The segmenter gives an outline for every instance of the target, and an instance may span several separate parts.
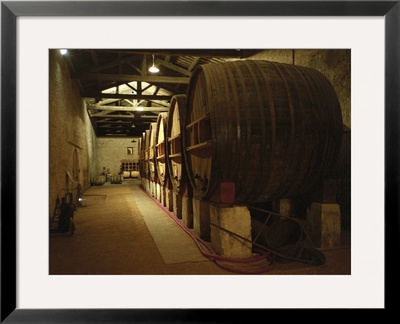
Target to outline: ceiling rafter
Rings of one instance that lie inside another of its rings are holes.
[[[182,74],[190,77],[191,76],[191,72],[184,68],[178,66],[165,60],[157,59],[155,60],[156,64],[158,64],[166,67],[169,69]]]
[[[172,96],[173,95],[138,95],[132,94],[110,93],[92,92],[82,93],[82,98],[96,98],[111,99],[115,98],[120,99],[141,100],[170,100]]]
[[[72,75],[73,79],[88,80],[112,81],[127,82],[138,81],[152,83],[163,83],[184,84],[188,84],[190,78],[186,77],[180,77],[158,76],[152,76],[132,75],[116,74],[94,73],[83,73],[79,74]]]
[[[131,67],[137,67],[132,63],[141,59],[141,57],[140,56],[136,56],[132,55],[125,57],[119,57],[115,60],[101,63],[100,62],[97,55],[98,51],[96,50],[91,50],[91,54],[92,54],[96,55],[97,59],[97,64],[93,65],[95,66],[90,66],[82,71],[82,73],[94,73],[110,69],[124,64],[131,65],[133,66]]]
[[[120,118],[127,119],[133,119],[136,117],[133,115],[125,115],[121,114],[115,115],[110,114],[110,112],[108,111],[102,111],[98,112],[94,112],[96,113],[91,112],[90,115],[92,117],[101,118],[106,117],[104,118],[109,118],[118,119],[116,118],[122,119]]]
[[[169,110],[164,107],[137,107],[117,106],[109,106],[91,105],[87,105],[87,110],[103,111],[118,112],[136,112],[147,111],[152,112],[150,111],[159,112],[164,112]]]
[[[195,66],[197,65],[200,60],[200,57],[196,57],[191,64],[188,69],[189,72],[190,70],[190,72],[194,70]]]
[[[115,124],[119,125],[123,125],[123,124],[127,125],[131,125],[132,123],[129,121],[124,121],[120,120],[116,121],[104,120],[98,120],[97,123]]]
[[[192,73],[199,65],[231,59],[242,59],[252,51],[231,49],[226,50],[214,49],[207,50],[183,49],[71,49],[65,57],[70,70],[71,78],[77,82],[81,96],[86,104],[87,111],[92,123],[96,136],[118,136],[141,137],[143,132],[149,127],[149,123],[154,122],[161,112],[168,112],[170,101],[173,95],[187,93],[190,80]],[[115,130],[104,125],[117,125],[126,127],[127,133],[117,134]],[[152,63],[153,54],[155,65],[160,69],[160,73],[149,73],[148,69]]]

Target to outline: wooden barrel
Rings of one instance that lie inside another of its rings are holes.
[[[118,184],[122,183],[121,175],[119,174],[115,175],[113,175],[112,178],[112,183],[114,184]]]
[[[155,142],[156,148],[155,152],[156,156],[156,166],[158,179],[161,185],[164,187],[169,176],[168,171],[167,146],[166,147],[167,139],[167,126],[168,114],[165,112],[159,114],[157,119],[156,126]]]
[[[130,177],[133,178],[138,178],[139,176],[139,171],[130,171]]]
[[[340,149],[342,129],[342,118],[340,105],[332,85],[321,73],[313,69],[293,65],[264,61],[243,60],[237,61],[202,65],[193,72],[189,84],[185,122],[184,152],[188,175],[195,197],[208,198],[219,195],[218,191],[227,188],[234,192],[234,201],[240,203],[255,203],[272,201],[283,198],[295,197],[309,191],[323,177],[328,167],[336,158]]]
[[[139,177],[143,177],[143,161],[142,152],[143,138],[144,134],[143,132],[142,137],[138,138],[138,163]]]
[[[150,130],[146,130],[144,133],[143,140],[142,157],[143,155],[143,175],[142,177],[146,179],[150,179],[149,172],[149,162],[148,164],[149,156],[149,146],[150,134]]]
[[[129,178],[130,176],[130,171],[123,171],[123,178]]]
[[[98,186],[100,186],[104,185],[104,184],[106,181],[106,176],[104,175],[98,175],[100,176],[96,176],[95,179],[94,184]]]
[[[151,123],[149,127],[149,148],[148,152],[149,159],[148,157],[149,173],[149,178],[152,182],[157,180],[156,159],[156,131],[157,123]]]
[[[170,178],[174,191],[178,193],[185,185],[188,182],[186,168],[184,161],[183,148],[183,142],[182,140],[184,116],[183,115],[186,109],[186,103],[187,97],[185,93],[172,96],[168,116],[167,134],[168,148],[167,152],[168,156],[168,165]]]

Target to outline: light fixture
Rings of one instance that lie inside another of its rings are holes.
[[[154,59],[154,55],[152,55],[153,61],[153,65],[149,68],[149,72],[154,73],[158,73],[159,71],[159,69],[155,66]]]
[[[65,55],[67,53],[67,49],[61,49],[60,51],[61,55]]]

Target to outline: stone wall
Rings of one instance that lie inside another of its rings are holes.
[[[132,143],[132,138],[97,138],[97,148],[96,165],[97,163],[96,176],[102,173],[103,168],[108,169],[111,174],[118,174],[120,171],[120,165],[122,160],[131,160],[134,162],[138,162],[138,142]],[[128,154],[128,148],[133,148],[133,154]]]
[[[49,215],[53,216],[57,196],[61,199],[68,192],[72,192],[74,184],[70,177],[77,175],[78,182],[84,190],[90,187],[90,181],[92,174],[96,168],[96,139],[88,114],[86,110],[77,85],[70,77],[69,71],[66,62],[58,50],[49,50],[49,173]],[[78,167],[74,167],[74,153],[76,162]]]
[[[127,160],[138,161],[138,142],[132,143],[132,138],[127,139],[111,138],[96,138],[91,122],[77,84],[70,76],[69,70],[64,58],[58,50],[49,50],[49,57],[49,215],[53,217],[57,196],[62,199],[68,191],[72,193],[77,184],[72,181],[76,177],[84,192],[91,186],[93,178],[101,173],[104,167],[114,174],[119,173],[121,160]],[[128,154],[128,147],[133,149],[132,154]]]

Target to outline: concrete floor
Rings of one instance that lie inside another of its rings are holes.
[[[226,262],[217,262],[209,257],[207,247],[193,238],[193,230],[180,226],[180,220],[172,218],[167,212],[141,189],[139,180],[129,179],[120,184],[106,183],[102,186],[93,186],[84,193],[86,207],[78,207],[73,219],[75,227],[73,234],[50,235],[49,264],[49,274],[78,275],[84,274],[91,275],[100,274],[107,275],[170,274],[187,275],[233,275],[244,274],[279,275],[329,275],[351,275],[351,256],[349,242],[345,240],[342,246],[322,249],[326,259],[325,264],[318,266],[297,262],[278,263],[263,259],[258,261],[238,263]]]

